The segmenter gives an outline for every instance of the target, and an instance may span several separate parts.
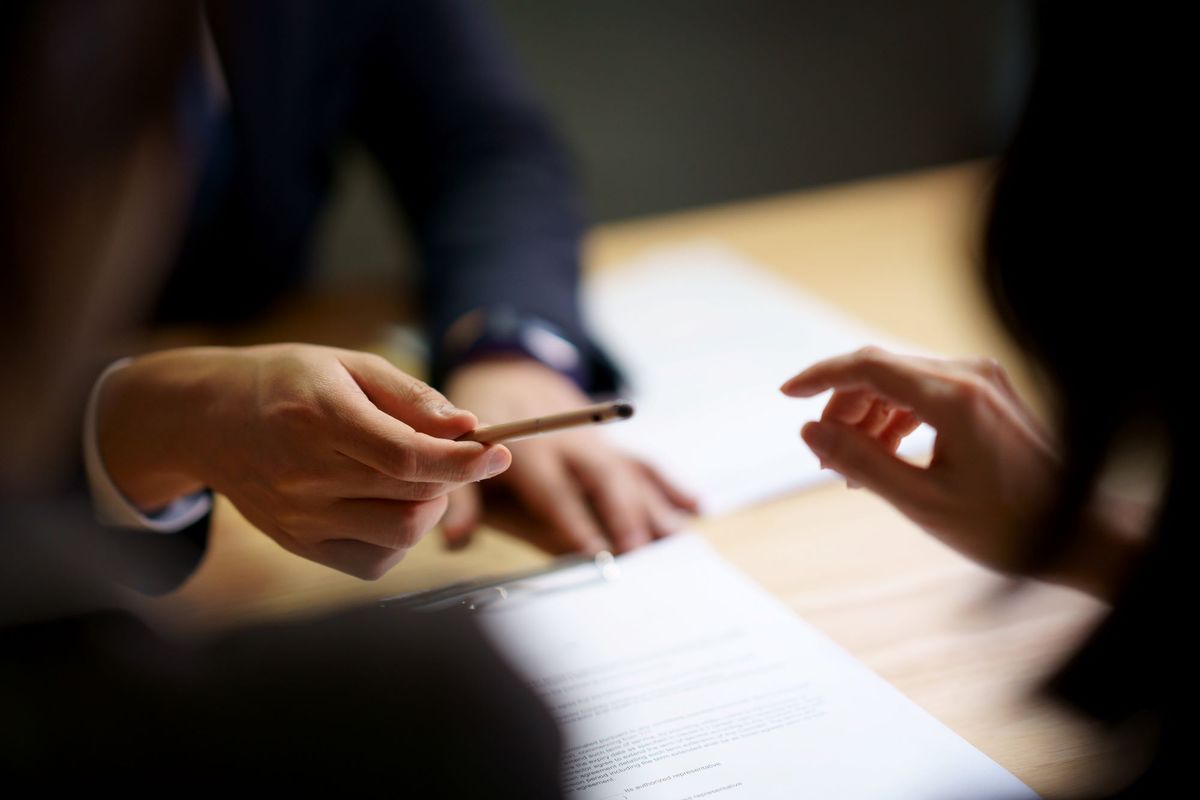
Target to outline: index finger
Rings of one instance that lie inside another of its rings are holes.
[[[376,408],[368,402],[363,402],[347,418],[338,441],[338,449],[345,455],[397,480],[414,482],[464,483],[489,478],[507,469],[511,462],[511,453],[501,445],[490,445],[439,438],[422,433]]]
[[[926,359],[899,356],[880,349],[871,347],[819,362],[785,382],[780,389],[785,395],[796,397],[810,397],[830,389],[845,391],[868,390],[898,405],[912,410],[935,426],[944,419],[953,387],[952,378],[934,368],[934,363]]]
[[[351,351],[339,351],[339,361],[371,402],[382,411],[404,422],[416,430],[438,437],[452,439],[474,429],[479,422],[471,412],[455,407],[438,391],[399,369],[386,360],[376,355]]]

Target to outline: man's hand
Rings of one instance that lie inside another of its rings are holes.
[[[152,510],[205,485],[227,496],[247,519],[289,551],[357,576],[374,579],[388,571],[444,514],[449,493],[461,485],[497,475],[509,467],[511,455],[507,448],[451,440],[478,425],[473,414],[453,407],[442,395],[374,355],[307,345],[276,345],[241,349],[201,348],[170,351],[143,357],[109,377],[102,390],[97,420],[98,442],[105,466],[118,488],[141,509]]]
[[[556,553],[609,549],[624,552],[678,530],[684,514],[695,513],[697,503],[650,467],[612,448],[595,430],[576,430],[513,443],[513,466],[497,484],[509,491],[537,523],[517,532],[544,549]],[[591,402],[569,379],[533,360],[518,357],[473,362],[457,369],[448,382],[447,395],[459,406],[473,410],[484,423],[499,423],[573,409]],[[478,487],[467,485],[452,494],[442,528],[450,547],[464,546],[480,521],[483,501]]]

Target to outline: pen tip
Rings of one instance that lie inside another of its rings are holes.
[[[633,416],[634,412],[634,408],[632,404],[626,403],[620,403],[616,405],[616,413],[619,418],[623,419],[627,419]]]

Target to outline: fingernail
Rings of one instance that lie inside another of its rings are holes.
[[[496,449],[491,455],[488,460],[486,470],[486,477],[492,477],[505,471],[511,465],[511,453],[505,448],[501,447]]]
[[[466,412],[462,409],[460,409],[453,405],[448,403],[442,403],[437,406],[436,411],[438,414],[446,417],[451,417],[458,416]]]
[[[830,427],[817,422],[810,422],[802,428],[801,435],[804,440],[824,464],[824,458],[829,452],[833,445],[833,432]]]

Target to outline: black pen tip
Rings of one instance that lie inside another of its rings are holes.
[[[616,413],[619,418],[624,419],[631,418],[634,414],[634,408],[632,404],[626,403],[619,403],[616,407]]]

